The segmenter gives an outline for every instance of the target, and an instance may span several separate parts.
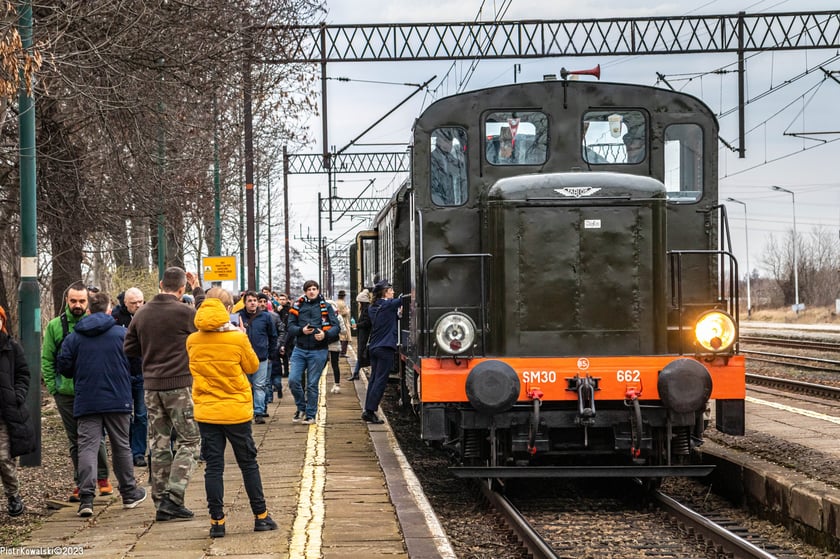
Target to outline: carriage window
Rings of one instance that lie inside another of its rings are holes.
[[[516,112],[496,112],[487,115],[484,125],[486,143],[485,148],[486,159],[491,165],[537,165],[545,163],[547,156],[547,140],[548,120],[545,114],[538,112]]]
[[[642,162],[646,158],[647,138],[647,128],[645,116],[641,111],[631,110],[617,110],[613,111],[591,111],[584,114],[582,125],[582,157],[588,164],[634,164]]]
[[[467,135],[463,129],[455,127],[443,127],[435,129],[431,136],[431,159],[430,163],[431,197],[433,203],[442,206],[455,206],[464,204],[467,200],[468,194],[467,165]]]
[[[668,126],[665,130],[665,140],[664,155],[665,173],[664,180],[669,200],[684,202],[693,202],[699,200],[702,194],[703,186],[703,132],[700,126],[696,124],[676,124]]]

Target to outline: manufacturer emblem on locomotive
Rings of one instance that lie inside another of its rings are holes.
[[[567,197],[573,197],[578,198],[586,196],[590,196],[596,193],[602,189],[598,187],[563,187],[565,188],[554,189],[557,193]]]
[[[579,370],[584,371],[588,369],[590,365],[589,360],[585,358],[579,358],[577,362],[577,366]]]

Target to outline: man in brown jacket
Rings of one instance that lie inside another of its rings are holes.
[[[153,499],[157,508],[156,521],[163,521],[193,518],[194,513],[184,506],[184,495],[199,454],[200,436],[193,414],[193,402],[191,394],[192,379],[186,347],[186,338],[197,329],[194,324],[195,308],[180,301],[188,281],[192,286],[196,302],[203,300],[203,294],[195,276],[178,267],[167,268],[160,283],[161,292],[137,311],[129,326],[124,345],[125,354],[130,357],[142,357],[145,401],[148,412],[148,424],[151,441],[151,462],[150,469]],[[171,440],[173,430],[176,438],[175,451],[173,456]]]

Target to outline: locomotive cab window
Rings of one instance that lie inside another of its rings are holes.
[[[485,154],[487,162],[493,165],[539,165],[545,163],[547,156],[547,138],[548,120],[545,114],[538,112],[494,112],[487,115],[484,122],[485,146]]]
[[[693,202],[699,200],[702,195],[703,186],[703,130],[698,124],[675,124],[668,126],[665,130],[665,140],[664,155],[665,171],[664,180],[669,200],[679,202]]]
[[[464,204],[467,200],[468,194],[467,165],[467,135],[464,129],[453,127],[443,127],[435,129],[431,136],[430,189],[432,202],[439,206],[456,206]]]
[[[582,159],[591,165],[604,164],[636,164],[641,162],[646,158],[647,138],[647,125],[645,116],[641,111],[633,110],[616,110],[614,111],[591,111],[584,114],[582,125]]]

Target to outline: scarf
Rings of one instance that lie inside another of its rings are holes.
[[[324,331],[332,329],[329,319],[329,315],[326,301],[320,294],[318,297],[319,301],[321,321],[320,329]],[[301,305],[307,301],[307,297],[302,296],[293,305],[289,312],[298,317]]]

